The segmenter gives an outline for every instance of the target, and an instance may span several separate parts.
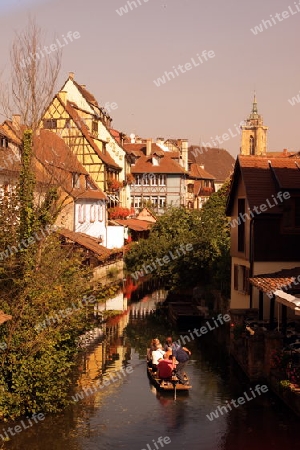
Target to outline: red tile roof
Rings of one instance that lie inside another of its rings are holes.
[[[76,105],[68,101],[65,106],[66,110],[70,116],[76,124],[78,128],[96,153],[102,161],[110,167],[117,169],[121,171],[121,167],[117,164],[109,154],[110,153],[103,153],[96,144],[88,128],[76,110],[77,109]]]
[[[142,155],[146,155],[146,147],[147,149],[146,143],[125,143],[124,145],[124,149],[127,153],[131,153],[142,156]],[[151,154],[163,155],[167,152],[165,152],[158,146],[154,143],[152,143],[151,146]]]
[[[85,99],[88,103],[90,103],[95,106],[99,108],[99,107],[98,103],[96,99],[86,88],[79,84],[73,79],[72,80],[74,84],[77,88],[81,94]]]
[[[214,176],[209,173],[197,164],[196,163],[192,163],[191,165],[191,169],[189,172],[190,176],[197,179],[205,179],[214,180],[215,178]]]
[[[105,194],[99,189],[83,166],[65,143],[63,139],[50,130],[42,129],[38,135],[34,136],[33,140],[34,144],[35,156],[40,163],[44,166],[50,177],[44,176],[44,181],[54,185],[58,184],[60,186],[74,198],[90,198],[106,200]],[[76,189],[72,187],[72,174],[74,173],[81,174],[88,178],[89,183],[92,188],[86,188]]]
[[[67,229],[58,229],[58,233],[65,238],[93,252],[97,257],[100,261],[104,261],[110,258],[112,254],[116,253],[99,244],[99,240],[86,234],[77,232],[71,231]]]
[[[131,172],[134,174],[150,173],[167,174],[188,174],[178,163],[171,158],[167,156],[161,157],[159,165],[156,166],[152,164],[152,157],[147,157],[143,155],[136,162],[134,166],[131,166]]]
[[[137,219],[114,219],[114,222],[118,223],[119,225],[126,226],[130,229],[134,230],[135,231],[145,231],[150,229],[153,224],[148,221],[145,221]]]
[[[224,149],[216,148],[201,148],[198,146],[190,146],[188,152],[189,160],[196,163],[200,165],[204,165],[205,170],[206,170],[216,178],[216,182],[224,182],[230,175],[233,171],[235,161],[233,157]]]
[[[79,109],[75,103],[67,101],[65,105],[60,96],[56,94],[55,98],[59,101],[76,125],[84,137],[91,146],[100,159],[108,166],[121,171],[121,167],[117,164],[115,162],[108,153],[103,153],[96,144],[93,137],[90,133],[89,129],[84,122],[84,121],[80,116],[77,111]]]
[[[233,199],[238,180],[241,176],[245,186],[247,199],[251,209],[265,203],[267,198],[272,202],[272,195],[276,195],[278,191],[288,191],[291,189],[300,189],[300,171],[296,164],[297,158],[278,157],[274,158],[270,158],[251,156],[245,156],[239,155],[236,162],[232,183],[228,199],[227,210],[227,214],[230,215],[230,211],[233,204]],[[266,210],[263,214],[274,214],[283,212],[281,206],[275,206]]]
[[[20,127],[16,128],[12,122],[8,120],[6,120],[1,126],[1,133],[5,134],[5,135],[8,139],[8,140],[17,145],[20,145],[21,143],[24,131],[28,128],[23,125],[20,125]]]
[[[7,148],[0,148],[0,173],[4,173],[18,176],[19,173],[21,169],[21,162],[11,149],[9,147]]]
[[[249,168],[253,171],[259,172],[260,170],[265,171],[269,171],[276,180],[280,189],[300,189],[300,163],[297,158],[291,157],[281,157],[269,158],[259,157],[245,156],[239,155],[238,158],[240,161],[240,165],[243,169],[243,173],[248,172]]]
[[[300,267],[297,267],[289,269],[284,269],[280,271],[274,273],[266,274],[261,274],[251,278],[249,278],[250,283],[257,288],[262,291],[266,293],[274,292],[274,291],[283,289],[284,291],[285,286],[287,291],[290,284],[291,284],[292,289],[300,292],[300,284],[292,284],[297,278],[300,274]]]

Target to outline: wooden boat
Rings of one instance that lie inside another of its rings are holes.
[[[180,392],[185,391],[185,392],[189,391],[192,387],[189,383],[188,379],[186,376],[186,382],[187,380],[188,384],[184,385],[179,383],[177,376],[172,376],[171,379],[164,380],[159,378],[158,375],[157,375],[153,373],[151,368],[150,368],[147,363],[147,373],[149,378],[151,382],[156,388],[157,390],[169,392],[175,392],[173,391]]]

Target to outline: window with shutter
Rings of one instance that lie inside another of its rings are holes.
[[[238,290],[238,265],[234,265],[234,289],[237,290]]]

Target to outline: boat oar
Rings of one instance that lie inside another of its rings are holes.
[[[176,401],[176,386],[178,381],[176,378],[175,380],[176,376],[175,372],[173,369],[172,375],[172,379],[171,381],[173,385],[174,389],[174,401]]]

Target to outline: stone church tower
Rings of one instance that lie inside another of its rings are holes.
[[[254,99],[251,113],[247,119],[245,124],[241,126],[241,140],[240,155],[254,155],[261,156],[266,155],[267,149],[267,133],[268,127],[263,125],[263,119],[259,113],[258,115],[256,96],[254,93]]]

